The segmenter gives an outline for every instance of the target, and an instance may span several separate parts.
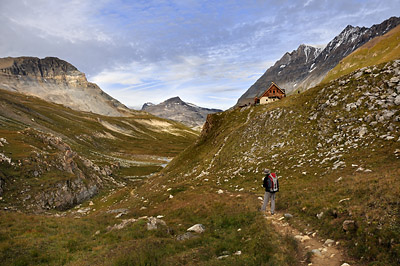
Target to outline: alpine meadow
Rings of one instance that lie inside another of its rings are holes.
[[[0,133],[0,265],[319,265],[323,266],[400,265],[400,18],[393,13],[400,8],[398,1],[314,1],[222,1],[218,3],[210,1],[127,1],[117,0],[78,2],[64,1],[6,1],[0,4],[3,40],[0,46]]]

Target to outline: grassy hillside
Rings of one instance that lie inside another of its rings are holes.
[[[194,147],[185,151],[165,169],[165,175],[180,187],[190,186],[201,187],[206,185],[215,190],[219,189],[244,194],[248,197],[254,197],[262,195],[261,185],[262,169],[267,168],[279,173],[281,189],[278,195],[278,209],[289,212],[302,219],[323,236],[334,239],[349,249],[350,255],[366,263],[377,265],[394,265],[400,263],[400,219],[399,210],[400,181],[398,177],[400,172],[400,109],[400,94],[399,74],[400,60],[356,72],[324,85],[316,87],[300,95],[291,96],[273,104],[230,111],[214,115],[208,121],[209,130]],[[347,220],[355,227],[345,231],[342,224]]]
[[[160,171],[163,165],[192,143],[197,137],[197,133],[181,124],[158,118],[144,112],[140,112],[130,117],[109,117],[88,113],[75,111],[59,105],[46,102],[37,98],[1,90],[0,103],[0,136],[3,140],[0,149],[1,156],[0,165],[0,174],[2,191],[0,205],[10,208],[22,208],[37,209],[38,194],[45,192],[49,195],[65,184],[75,192],[70,195],[57,195],[59,199],[65,198],[78,191],[82,194],[79,199],[68,200],[71,202],[86,199],[103,187],[110,187],[121,186],[133,180],[142,179],[152,173]],[[50,208],[57,206],[61,208],[66,208],[72,204],[55,204],[43,194],[40,200],[45,197],[43,204],[51,204]],[[72,189],[74,180],[76,188]]]
[[[113,118],[78,112],[34,98],[3,91],[0,99],[1,167],[2,193],[0,197],[0,265],[219,265],[224,264],[247,265],[293,265],[300,261],[297,244],[292,237],[279,235],[266,226],[264,218],[255,210],[259,200],[252,195],[226,191],[218,194],[213,186],[197,186],[188,178],[183,186],[170,175],[158,174],[144,178],[148,174],[158,170],[164,159],[158,157],[172,157],[192,143],[196,136],[184,126],[141,113],[129,118]],[[52,190],[73,184],[82,174],[84,186],[97,182],[96,176],[104,181],[97,194],[73,208],[63,210],[58,208],[37,212],[31,207],[39,201],[36,196],[44,191],[54,196]],[[205,233],[185,235],[187,228],[197,223],[205,224]],[[164,220],[157,225],[157,230],[147,230],[148,225],[154,216]]]
[[[340,61],[338,65],[329,72],[322,82],[323,83],[327,83],[335,79],[345,75],[349,74],[354,71],[361,68],[379,64],[383,63],[400,58],[400,26],[396,27],[384,35],[375,38],[368,42]]]
[[[202,136],[191,146],[178,155],[166,168],[138,185],[132,182],[111,191],[102,190],[97,196],[68,211],[49,211],[45,215],[25,214],[8,210],[0,210],[0,264],[9,265],[303,265],[308,263],[300,254],[298,244],[290,235],[280,235],[272,230],[271,222],[267,221],[258,210],[263,190],[261,186],[262,170],[267,167],[279,175],[281,189],[277,197],[277,210],[295,215],[293,221],[304,220],[301,224],[293,223],[302,233],[315,232],[323,238],[329,238],[339,242],[360,265],[396,265],[400,256],[400,206],[399,202],[400,184],[399,176],[400,136],[400,89],[399,78],[400,60],[358,71],[327,84],[267,105],[232,110],[210,116]],[[189,227],[199,223],[205,225],[204,233],[186,234]],[[352,226],[343,229],[344,221]]]

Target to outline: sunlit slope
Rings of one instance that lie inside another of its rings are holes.
[[[326,83],[344,75],[346,75],[356,70],[361,68],[379,64],[400,58],[400,26],[398,26],[382,36],[378,36],[362,46],[342,60],[339,63],[336,67],[329,72],[322,82],[322,83]]]
[[[194,140],[194,134],[184,126],[160,119],[142,113],[126,118],[112,118],[77,112],[30,97],[9,93],[3,95],[0,102],[2,136],[8,140],[1,148],[14,165],[2,161],[0,170],[6,182],[0,203],[0,265],[219,265],[223,264],[242,265],[295,265],[300,259],[296,241],[288,236],[281,236],[266,225],[265,218],[256,211],[258,200],[253,194],[225,191],[218,193],[214,183],[199,183],[186,179],[183,183],[174,176],[160,172],[137,181],[139,173],[146,165],[131,166],[136,161],[149,164],[160,156],[174,156]],[[22,207],[29,209],[37,202],[36,195],[55,188],[80,178],[76,173],[84,174],[83,182],[85,186],[95,185],[102,186],[96,195],[74,207],[49,209],[39,213],[21,212]],[[197,223],[205,225],[205,232],[201,234],[192,233],[186,236],[187,229]],[[148,230],[150,221],[157,221],[157,228]],[[73,172],[63,171],[53,166],[65,166]],[[76,169],[67,155],[78,153],[73,159]],[[180,165],[186,171],[191,170],[189,165]],[[120,169],[111,166],[120,162]],[[97,165],[91,166],[86,157]],[[52,131],[53,136],[42,131]],[[113,170],[110,175],[107,169]]]
[[[233,110],[209,116],[202,137],[179,155],[163,170],[140,184],[130,183],[106,193],[102,193],[66,212],[52,211],[46,215],[28,215],[3,209],[0,213],[0,261],[8,265],[52,265],[56,264],[79,265],[299,265],[308,259],[300,255],[297,243],[290,235],[282,236],[271,229],[270,222],[257,210],[260,206],[262,170],[267,167],[280,176],[280,191],[277,197],[277,211],[295,215],[294,221],[303,220],[302,232],[314,232],[324,239],[330,238],[336,241],[354,257],[347,260],[351,265],[366,264],[397,265],[399,256],[399,193],[400,119],[399,76],[400,60],[356,72],[328,84],[268,105]],[[187,235],[187,229],[197,223],[203,224],[206,231]],[[159,224],[152,229],[151,221]],[[343,230],[345,220],[348,226]],[[106,120],[112,124],[117,122]]]
[[[167,177],[181,186],[211,186],[216,191],[220,189],[240,193],[262,195],[261,181],[263,169],[268,168],[280,175],[281,192],[279,192],[277,205],[279,210],[292,213],[317,228],[324,237],[341,241],[343,245],[349,249],[351,255],[366,262],[379,261],[388,265],[396,264],[400,255],[399,205],[398,196],[400,192],[400,141],[400,90],[399,77],[400,61],[396,61],[355,72],[322,86],[316,87],[302,94],[291,96],[272,104],[233,110],[210,116],[206,125],[208,129],[196,145],[180,154],[164,171]],[[355,227],[350,230],[344,231],[343,224],[347,220]]]
[[[198,134],[182,124],[158,118],[140,111],[129,117],[110,117],[77,111],[33,97],[1,90],[0,101],[0,137],[3,138],[0,151],[2,159],[0,165],[2,195],[3,199],[0,204],[12,208],[24,207],[32,210],[52,208],[66,209],[91,197],[106,187],[122,186],[134,178],[141,178],[162,169],[162,165],[194,142]]]

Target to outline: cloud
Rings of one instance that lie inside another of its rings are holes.
[[[30,1],[7,1],[6,5],[4,1],[1,7],[3,11],[2,15],[12,23],[26,28],[31,31],[35,31],[37,35],[43,38],[62,38],[72,43],[82,41],[95,40],[101,42],[110,42],[112,38],[105,32],[95,19],[96,12],[104,1],[96,1],[92,2],[88,1],[73,0],[69,1],[35,1],[34,3]]]
[[[107,70],[88,78],[92,81],[105,88],[106,92],[112,96],[120,99],[125,105],[137,107],[148,101],[155,103],[159,103],[171,97],[180,96],[199,105],[226,109],[232,106],[245,89],[249,87],[254,80],[253,73],[256,72],[261,74],[265,66],[272,63],[266,61],[255,63],[247,62],[246,67],[239,68],[238,63],[233,62],[222,57],[217,60],[212,57],[210,61],[205,57],[200,57],[191,56],[187,57],[182,57],[173,61],[163,61],[155,63],[143,63],[134,62],[130,64]],[[220,98],[229,98],[230,102],[218,102],[214,100]],[[136,96],[128,97],[121,95],[127,95],[131,93]]]
[[[0,5],[0,34],[2,38],[0,45],[0,57],[28,55],[41,57],[56,56],[68,61],[87,74],[89,79],[99,84],[105,91],[126,104],[138,106],[147,101],[160,102],[171,96],[185,97],[197,105],[214,106],[233,105],[238,97],[252,85],[263,72],[286,52],[296,49],[301,43],[316,44],[326,44],[347,25],[370,26],[398,13],[400,2],[396,0],[379,1],[339,0],[334,1],[290,0],[283,1],[275,0],[260,1],[256,0],[210,1],[182,0],[88,0],[84,1],[76,0],[61,1],[45,0],[28,1],[24,0],[1,0]]]

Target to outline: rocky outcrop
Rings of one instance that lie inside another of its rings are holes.
[[[44,176],[54,176],[54,181],[48,181],[46,185],[41,189],[39,193],[33,194],[28,188],[20,192],[25,196],[23,200],[28,209],[46,210],[51,209],[64,210],[68,209],[89,199],[96,195],[103,186],[108,183],[118,183],[111,177],[113,169],[117,168],[117,165],[99,167],[91,161],[78,154],[67,144],[59,137],[49,134],[43,133],[33,129],[27,129],[23,133],[39,140],[47,146],[47,151],[51,151],[52,156],[47,152],[37,152],[33,154],[28,158],[23,160],[20,164],[21,170],[25,175],[40,179]],[[31,169],[27,173],[25,169]]]
[[[182,101],[179,97],[175,97],[167,100],[157,105],[149,103],[145,103],[142,108],[142,110],[150,113],[157,116],[168,119],[180,122],[190,127],[200,130],[206,120],[207,115],[213,113],[220,112],[223,110],[215,109],[211,109],[199,107],[195,105]]]
[[[40,208],[45,210],[48,209],[66,210],[91,198],[98,193],[99,186],[95,182],[87,184],[85,184],[84,179],[76,178],[76,179],[63,182],[56,183],[52,188],[47,191],[40,193],[36,198],[37,203]]]
[[[393,17],[377,25],[373,25],[372,28],[347,26],[341,33],[328,43],[326,47],[322,49],[303,44],[291,53],[287,53],[263,74],[239,99],[237,105],[242,105],[248,101],[245,99],[253,98],[266,90],[273,81],[288,93],[299,90],[306,90],[318,84],[325,77],[327,73],[337,65],[339,61],[376,36],[381,36],[400,24],[400,18]]]
[[[110,96],[100,89],[96,84],[88,82],[84,73],[80,72],[76,67],[65,61],[54,57],[48,57],[41,59],[34,57],[18,57],[16,58],[9,57],[5,58],[0,58],[0,89],[18,92],[38,97],[42,99],[69,107],[75,110],[84,111],[110,116],[120,116],[129,115],[131,111],[121,103]]]

